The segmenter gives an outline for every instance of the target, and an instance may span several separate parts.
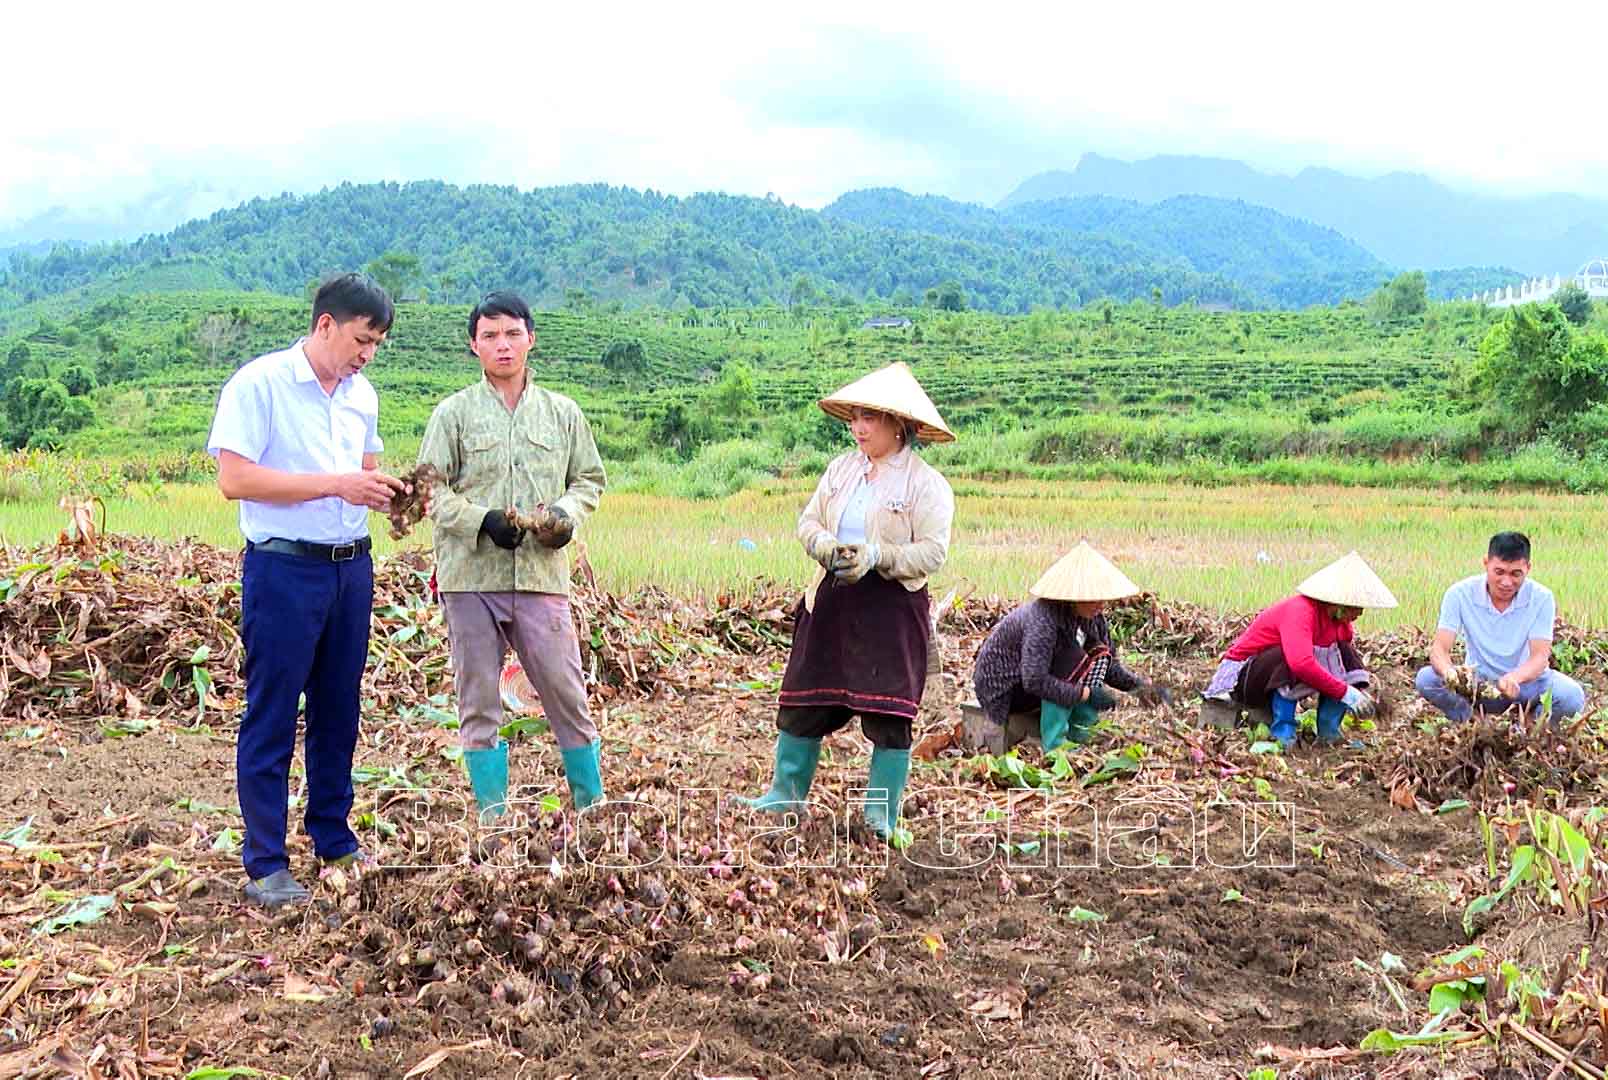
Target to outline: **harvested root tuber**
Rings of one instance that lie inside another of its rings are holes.
[[[508,521],[517,528],[521,528],[534,533],[542,528],[547,518],[545,504],[538,503],[531,513],[525,515],[512,506],[503,511]]]
[[[1494,681],[1483,679],[1472,665],[1466,664],[1455,669],[1445,683],[1450,690],[1474,703],[1486,702],[1499,700],[1502,696]]]
[[[413,470],[398,477],[405,485],[411,485],[404,492],[393,497],[388,515],[391,522],[390,537],[399,540],[409,535],[413,526],[424,518],[426,498],[435,484],[445,484],[447,478],[432,465],[427,463],[416,466]]]

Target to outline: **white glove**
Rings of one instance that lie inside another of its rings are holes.
[[[839,547],[839,555],[830,569],[839,580],[852,584],[861,580],[878,562],[880,555],[879,545],[873,543],[847,545]]]
[[[1374,715],[1376,707],[1373,699],[1356,687],[1348,687],[1342,699],[1348,710],[1360,718],[1368,718]]]
[[[838,541],[834,535],[823,530],[817,534],[806,546],[807,554],[826,570],[831,571],[835,560],[835,554],[838,547]]]

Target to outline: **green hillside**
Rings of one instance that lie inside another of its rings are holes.
[[[1170,263],[1197,273],[1222,276],[1276,307],[1297,307],[1366,295],[1391,273],[1387,265],[1337,232],[1238,201],[1186,196],[1152,205],[1101,197],[1027,203],[999,212],[932,196],[914,197],[892,188],[846,194],[823,211],[825,215],[865,225],[887,225],[906,230],[967,238],[987,243],[1026,245],[1063,255],[1096,259],[1120,274],[1120,267]]]
[[[583,402],[618,457],[659,449],[653,433],[675,437],[673,406],[692,418],[726,373],[751,375],[753,415],[709,418],[711,431],[680,433],[695,442],[725,434],[782,433],[788,424],[812,425],[814,399],[850,377],[898,358],[909,361],[949,418],[963,428],[1003,429],[1088,413],[1137,418],[1277,406],[1305,412],[1359,391],[1396,408],[1425,408],[1469,349],[1486,316],[1475,308],[1442,309],[1433,327],[1380,325],[1359,308],[1219,314],[1133,303],[1076,313],[1041,312],[1026,318],[908,309],[908,328],[864,329],[870,309],[745,309],[710,312],[567,310],[536,315],[541,379]],[[93,405],[94,421],[61,440],[72,450],[199,449],[217,389],[240,360],[283,345],[303,332],[306,302],[256,293],[154,293],[106,301],[61,322],[47,319],[0,340],[0,387],[20,377],[55,378]],[[385,394],[385,435],[416,439],[434,402],[477,376],[465,347],[464,305],[406,304],[370,375]]]
[[[1472,304],[1423,304],[1420,280],[1417,307],[1393,318],[1375,301],[1302,311],[1216,312],[1138,302],[1017,316],[864,305],[631,310],[584,303],[536,314],[538,379],[584,405],[609,462],[683,463],[734,439],[750,447],[725,458],[730,475],[781,468],[841,445],[841,431],[812,404],[826,391],[892,360],[907,360],[962,439],[933,451],[960,474],[1162,475],[1216,482],[1248,469],[1281,477],[1279,462],[1306,461],[1307,472],[1343,482],[1387,483],[1410,469],[1415,482],[1608,488],[1608,310],[1583,308],[1584,327],[1573,329],[1555,306],[1504,314]],[[118,296],[78,310],[35,304],[0,342],[0,446],[50,448],[107,462],[116,477],[196,475],[217,391],[240,362],[291,342],[305,330],[307,301],[261,293],[189,291]],[[393,456],[410,457],[436,402],[480,376],[465,346],[467,305],[407,302],[369,374],[382,393],[382,432]],[[875,329],[873,316],[897,324]]]
[[[448,302],[468,302],[493,285],[519,289],[538,306],[556,308],[577,297],[634,308],[787,305],[817,300],[917,305],[947,282],[959,287],[945,305],[1024,314],[1036,307],[1073,308],[1103,298],[1195,302],[1238,308],[1294,307],[1363,297],[1390,275],[1385,265],[1336,233],[1259,208],[1218,199],[1176,199],[1155,208],[1098,199],[1036,204],[1002,214],[981,207],[884,190],[852,193],[820,213],[766,199],[710,194],[681,198],[599,184],[530,190],[424,182],[342,186],[313,195],[259,199],[131,244],[58,248],[44,255],[17,252],[0,274],[0,330],[14,323],[18,307],[64,300],[89,304],[119,293],[228,288],[301,296],[311,280],[391,255],[401,255],[399,280],[406,295]]]

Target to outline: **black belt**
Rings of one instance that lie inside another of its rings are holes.
[[[365,537],[349,543],[331,545],[278,538],[273,538],[260,542],[247,542],[247,549],[332,562],[348,561],[369,553],[372,546],[372,538]]]

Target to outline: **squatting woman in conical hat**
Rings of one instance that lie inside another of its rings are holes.
[[[973,681],[977,699],[988,720],[1003,727],[1011,713],[1038,708],[1041,744],[1047,752],[1067,742],[1087,742],[1098,713],[1116,705],[1111,689],[1130,692],[1147,705],[1170,701],[1170,693],[1125,668],[1115,655],[1104,610],[1106,603],[1138,594],[1139,588],[1085,540],[1055,563],[1029,590],[1034,599],[1016,608],[995,626],[978,653]]]
[[[1298,702],[1317,694],[1317,734],[1321,743],[1339,742],[1345,713],[1371,717],[1376,707],[1366,690],[1372,680],[1353,644],[1353,624],[1365,608],[1395,608],[1396,598],[1355,550],[1300,582],[1296,594],[1263,610],[1227,651],[1204,694],[1203,717],[1220,726],[1233,726],[1240,710],[1267,711],[1271,735],[1286,748],[1296,739]]]
[[[909,770],[912,730],[928,672],[928,578],[946,562],[954,504],[950,484],[915,452],[915,441],[942,442],[955,438],[906,365],[897,362],[851,383],[818,403],[825,412],[846,422],[857,447],[832,460],[798,520],[797,534],[805,553],[820,566],[802,600],[780,693],[774,776],[769,790],[748,805],[775,813],[801,809],[814,777],[822,739],[859,716],[863,733],[872,745],[865,821],[884,841],[892,836]]]

